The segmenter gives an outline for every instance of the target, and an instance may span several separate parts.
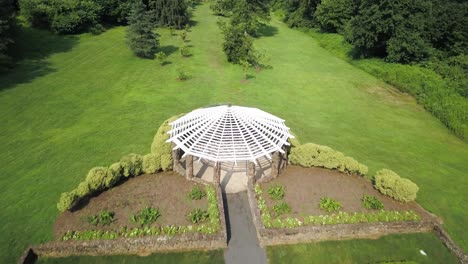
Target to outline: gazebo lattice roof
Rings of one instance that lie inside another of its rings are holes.
[[[242,161],[251,161],[255,162],[256,159],[265,156],[271,160],[270,154],[276,151],[283,153],[282,145],[289,145],[288,138],[294,138],[289,132],[289,128],[284,124],[284,120],[258,109],[238,106],[223,105],[219,106],[197,109],[170,123],[173,128],[169,131],[170,139],[166,142],[173,142],[176,146],[174,149],[180,148],[188,155],[217,162],[224,161],[229,161],[233,162]]]

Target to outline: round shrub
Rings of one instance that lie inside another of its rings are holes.
[[[172,155],[170,154],[164,154],[162,155],[161,156],[161,167],[163,171],[166,171],[172,169],[173,162]]]
[[[62,193],[58,203],[57,202],[57,207],[60,212],[64,212],[73,208],[80,198],[75,190],[72,191],[63,193]]]
[[[124,177],[137,176],[141,174],[142,172],[143,157],[141,155],[135,154],[128,154],[121,159],[121,163],[123,170],[123,175]]]
[[[341,172],[352,173],[360,175],[364,175],[368,172],[368,168],[364,165],[357,162],[357,161],[350,157],[345,156],[344,154],[333,149],[329,147],[315,144],[311,143],[306,144],[302,145],[292,148],[291,153],[289,157],[291,164],[295,165],[299,165],[305,167],[321,167],[329,169],[335,169],[341,171]]]
[[[148,154],[144,156],[143,157],[143,162],[142,164],[143,172],[149,174],[154,173],[160,170],[161,168],[161,159],[160,157],[153,154]]]
[[[91,189],[87,181],[83,181],[85,182],[81,182],[76,189],[76,191],[77,195],[81,198],[91,193]]]
[[[169,155],[171,160],[171,165],[172,163],[172,144],[166,142],[169,138],[170,135],[168,133],[171,129],[171,127],[170,122],[174,121],[184,114],[179,114],[181,115],[174,116],[170,118],[163,122],[157,131],[156,135],[154,137],[151,147],[151,153],[155,155],[160,157],[164,154],[168,154]]]
[[[396,173],[388,169],[382,169],[376,173],[375,178],[375,188],[383,194],[391,197],[399,201],[405,202],[414,201],[416,198],[417,193],[419,189],[417,185],[408,179],[402,178]]]
[[[120,181],[120,180],[123,176],[123,167],[121,163],[120,162],[116,162],[111,165],[108,170],[108,174],[106,178],[105,185],[105,186],[109,188],[113,186],[118,182]]]
[[[104,167],[96,167],[91,169],[88,173],[86,177],[86,181],[89,185],[91,191],[98,191],[103,190],[106,186],[105,182],[108,174],[108,168]]]

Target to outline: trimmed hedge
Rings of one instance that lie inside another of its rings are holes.
[[[87,175],[85,181],[88,184],[90,191],[94,192],[103,190],[106,186],[105,182],[108,175],[108,168],[104,167],[95,167],[90,170]]]
[[[138,154],[129,154],[121,158],[120,162],[123,170],[123,176],[126,177],[137,176],[141,174],[142,174],[143,164],[143,156],[142,156]]]
[[[339,171],[351,174],[364,175],[368,172],[368,167],[358,162],[352,158],[344,155],[344,154],[333,149],[329,147],[315,144],[311,143],[306,144],[302,145],[292,148],[291,153],[289,157],[291,164],[295,165],[299,165],[305,167],[321,167],[329,169],[335,169]]]
[[[383,194],[391,197],[398,201],[407,202],[415,200],[419,189],[417,185],[408,179],[402,178],[396,173],[388,169],[382,169],[376,173],[375,178],[375,188]]]
[[[62,212],[69,210],[74,206],[76,205],[80,198],[75,189],[73,191],[62,193],[58,203],[57,204],[57,208]]]
[[[161,168],[161,157],[158,156],[153,154],[148,154],[144,156],[143,155],[143,159],[142,168],[144,173],[149,174],[154,173],[160,170]]]

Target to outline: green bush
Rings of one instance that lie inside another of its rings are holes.
[[[76,204],[79,200],[80,198],[76,191],[74,189],[73,191],[62,193],[58,203],[57,202],[57,207],[60,212],[64,212],[64,211],[72,209]]]
[[[161,155],[161,168],[163,171],[167,171],[171,169],[172,169],[173,163],[173,159],[171,154],[165,154]]]
[[[362,202],[362,206],[368,209],[380,210],[384,208],[384,206],[382,202],[377,198],[373,196],[364,195],[361,200]]]
[[[141,155],[135,154],[129,154],[125,156],[120,160],[123,170],[123,176],[126,177],[137,176],[141,174],[142,172],[143,159]]]
[[[328,197],[324,197],[320,199],[320,203],[319,204],[320,208],[325,210],[329,212],[334,212],[339,210],[342,208],[342,204],[335,200]]]
[[[110,211],[101,211],[100,213],[96,215],[92,215],[87,218],[87,222],[91,224],[96,226],[99,225],[109,225],[116,220],[114,216],[115,216],[115,213]]]
[[[161,167],[168,168],[167,164],[170,163],[171,165],[168,167],[172,167],[172,161],[173,163],[172,156],[172,144],[166,142],[169,138],[170,135],[167,132],[171,130],[170,122],[174,121],[184,114],[174,116],[164,121],[161,125],[157,131],[152,143],[151,148],[151,153],[161,158]],[[165,157],[164,167],[162,165],[163,161],[162,156],[164,154],[168,155],[169,157]],[[169,158],[170,162],[166,161]]]
[[[205,210],[203,210],[199,208],[198,208],[190,211],[187,215],[187,219],[194,224],[195,224],[206,221],[208,218],[209,220],[209,213]]]
[[[275,216],[279,216],[284,214],[289,213],[291,212],[291,208],[286,202],[282,201],[273,206],[273,208],[272,208],[275,214]]]
[[[140,211],[136,214],[131,216],[130,220],[140,225],[140,226],[147,225],[148,225],[156,221],[161,215],[158,208],[146,207],[144,209]]]
[[[86,196],[91,193],[91,189],[88,182],[86,181],[84,181],[80,183],[76,189],[76,191],[77,195],[81,198],[85,196]]]
[[[106,178],[105,184],[107,188],[109,188],[113,186],[120,181],[123,176],[123,167],[121,163],[120,162],[116,162],[111,165],[108,170],[108,174]]]
[[[153,154],[148,154],[144,156],[143,157],[142,169],[144,173],[151,174],[156,172],[160,170],[161,168],[161,157],[157,156]]]
[[[292,149],[289,158],[291,164],[298,165],[305,167],[323,167],[329,169],[335,169],[339,171],[353,174],[364,175],[368,172],[367,166],[361,164],[352,158],[346,156],[342,153],[335,150],[329,147],[315,144],[311,143],[306,143],[308,144],[301,145]]]
[[[199,200],[206,196],[206,192],[203,190],[197,185],[195,186],[194,186],[190,192],[189,191],[188,197],[193,200]]]
[[[188,46],[184,46],[180,48],[180,54],[184,57],[188,57],[192,55],[189,47]]]
[[[268,189],[267,193],[269,194],[270,198],[275,200],[279,200],[283,198],[285,194],[285,187],[283,186],[277,185],[279,184],[275,184],[271,186]]]
[[[88,184],[92,192],[99,191],[103,190],[106,186],[106,179],[108,175],[108,168],[104,167],[96,167],[91,169],[88,173],[86,177],[86,181]]]
[[[383,194],[387,195],[399,201],[405,202],[414,201],[416,198],[417,193],[419,189],[417,185],[408,179],[403,178],[394,172],[390,170],[386,169],[382,169],[376,173],[375,178],[375,188]]]

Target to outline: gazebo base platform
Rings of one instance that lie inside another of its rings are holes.
[[[247,190],[248,177],[247,176],[247,168],[248,162],[242,161],[236,163],[232,162],[221,162],[220,184],[224,192],[229,193],[235,193]],[[193,177],[198,178],[207,182],[213,182],[214,174],[214,168],[215,164],[214,162],[201,159],[199,162],[198,159],[193,161]],[[272,164],[271,161],[264,157],[257,160],[255,181],[262,181],[270,177]],[[174,169],[180,174],[185,175],[185,157],[179,161],[179,167]]]

